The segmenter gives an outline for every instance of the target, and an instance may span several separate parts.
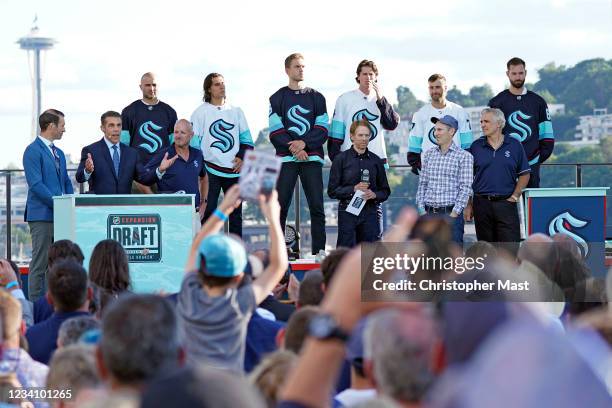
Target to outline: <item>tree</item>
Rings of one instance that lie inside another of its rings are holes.
[[[534,91],[539,92],[548,91],[558,102],[566,104],[566,113],[571,116],[592,114],[593,108],[606,108],[612,112],[612,99],[610,95],[612,91],[612,60],[606,60],[602,58],[597,58],[579,62],[575,66],[568,68],[562,65],[557,67],[551,62],[538,70],[540,80],[535,84]]]
[[[486,106],[491,98],[494,96],[491,86],[489,84],[485,84],[481,86],[474,86],[470,89],[469,93],[469,97],[474,105],[471,106]]]
[[[403,121],[411,118],[412,114],[417,111],[420,107],[424,105],[424,102],[418,100],[409,88],[405,86],[399,86],[396,90],[398,103],[394,106]]]
[[[475,106],[469,95],[463,94],[455,85],[452,89],[448,90],[447,95],[447,99],[464,107]]]

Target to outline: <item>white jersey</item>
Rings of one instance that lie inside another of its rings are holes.
[[[447,101],[445,107],[441,109],[434,108],[431,103],[429,103],[420,108],[413,116],[409,139],[409,152],[414,153],[423,153],[437,145],[434,133],[434,125],[431,121],[432,117],[440,118],[446,115],[450,115],[458,121],[459,127],[453,138],[454,143],[464,149],[469,148],[473,140],[472,132],[468,114],[460,105]]]
[[[239,107],[234,107],[227,103],[221,106],[216,106],[205,102],[193,112],[191,118],[194,134],[192,139],[191,146],[201,149],[203,154],[207,171],[223,177],[236,177],[240,176],[232,171],[233,165],[232,161],[238,156],[240,157],[246,148],[253,148],[254,144],[243,112]]]
[[[368,96],[357,89],[343,94],[337,99],[331,125],[329,136],[338,141],[343,140],[339,151],[345,151],[353,145],[350,139],[350,127],[353,122],[357,120],[365,119],[369,121],[371,125],[371,137],[368,145],[368,149],[382,159],[385,164],[387,161],[387,157],[383,126],[381,124],[381,118],[382,114],[377,102],[376,92],[371,92]],[[388,105],[391,111],[393,110],[385,99],[384,103]]]

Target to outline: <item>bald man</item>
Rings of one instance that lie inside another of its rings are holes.
[[[157,184],[158,193],[174,193],[178,191],[183,191],[187,194],[196,194],[195,206],[203,215],[208,188],[203,157],[201,150],[189,146],[194,133],[191,124],[187,119],[179,119],[173,128],[174,136],[174,141],[172,145],[156,153],[145,167],[145,172],[140,179],[147,185]]]
[[[137,149],[140,163],[146,165],[156,153],[170,146],[173,140],[173,128],[177,121],[176,111],[169,105],[159,100],[157,94],[157,84],[155,74],[148,72],[142,75],[139,87],[142,93],[142,98],[133,102],[122,110],[122,123],[121,142]],[[152,193],[151,188],[135,183],[139,193]]]

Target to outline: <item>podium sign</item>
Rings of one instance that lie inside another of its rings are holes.
[[[577,243],[583,257],[595,276],[605,276],[606,272],[605,263],[606,193],[607,187],[595,188],[548,188],[528,189],[524,190],[527,234],[542,233],[549,235],[561,233],[569,236]]]
[[[92,251],[98,242],[105,239],[113,239],[119,242],[126,251],[130,265],[130,274],[134,291],[142,293],[163,290],[170,293],[177,292],[180,288],[188,253],[194,234],[194,195],[70,195],[54,198],[54,240],[70,239],[79,245],[85,257],[84,265],[87,270]]]

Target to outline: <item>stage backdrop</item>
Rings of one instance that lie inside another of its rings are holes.
[[[548,188],[526,189],[524,195],[526,202],[525,208],[527,232],[529,236],[534,233],[543,233],[549,235],[560,233],[566,234],[576,241],[586,262],[595,276],[606,276],[605,260],[606,192],[609,187],[594,188],[586,187],[584,188]]]
[[[79,244],[85,256],[84,267],[88,268],[90,256],[96,244],[103,239],[114,239],[121,243],[126,251],[130,264],[130,272],[134,291],[142,293],[163,290],[172,294],[179,290],[189,249],[194,235],[194,195],[161,194],[159,195],[70,195],[54,198],[54,240],[69,239]]]

